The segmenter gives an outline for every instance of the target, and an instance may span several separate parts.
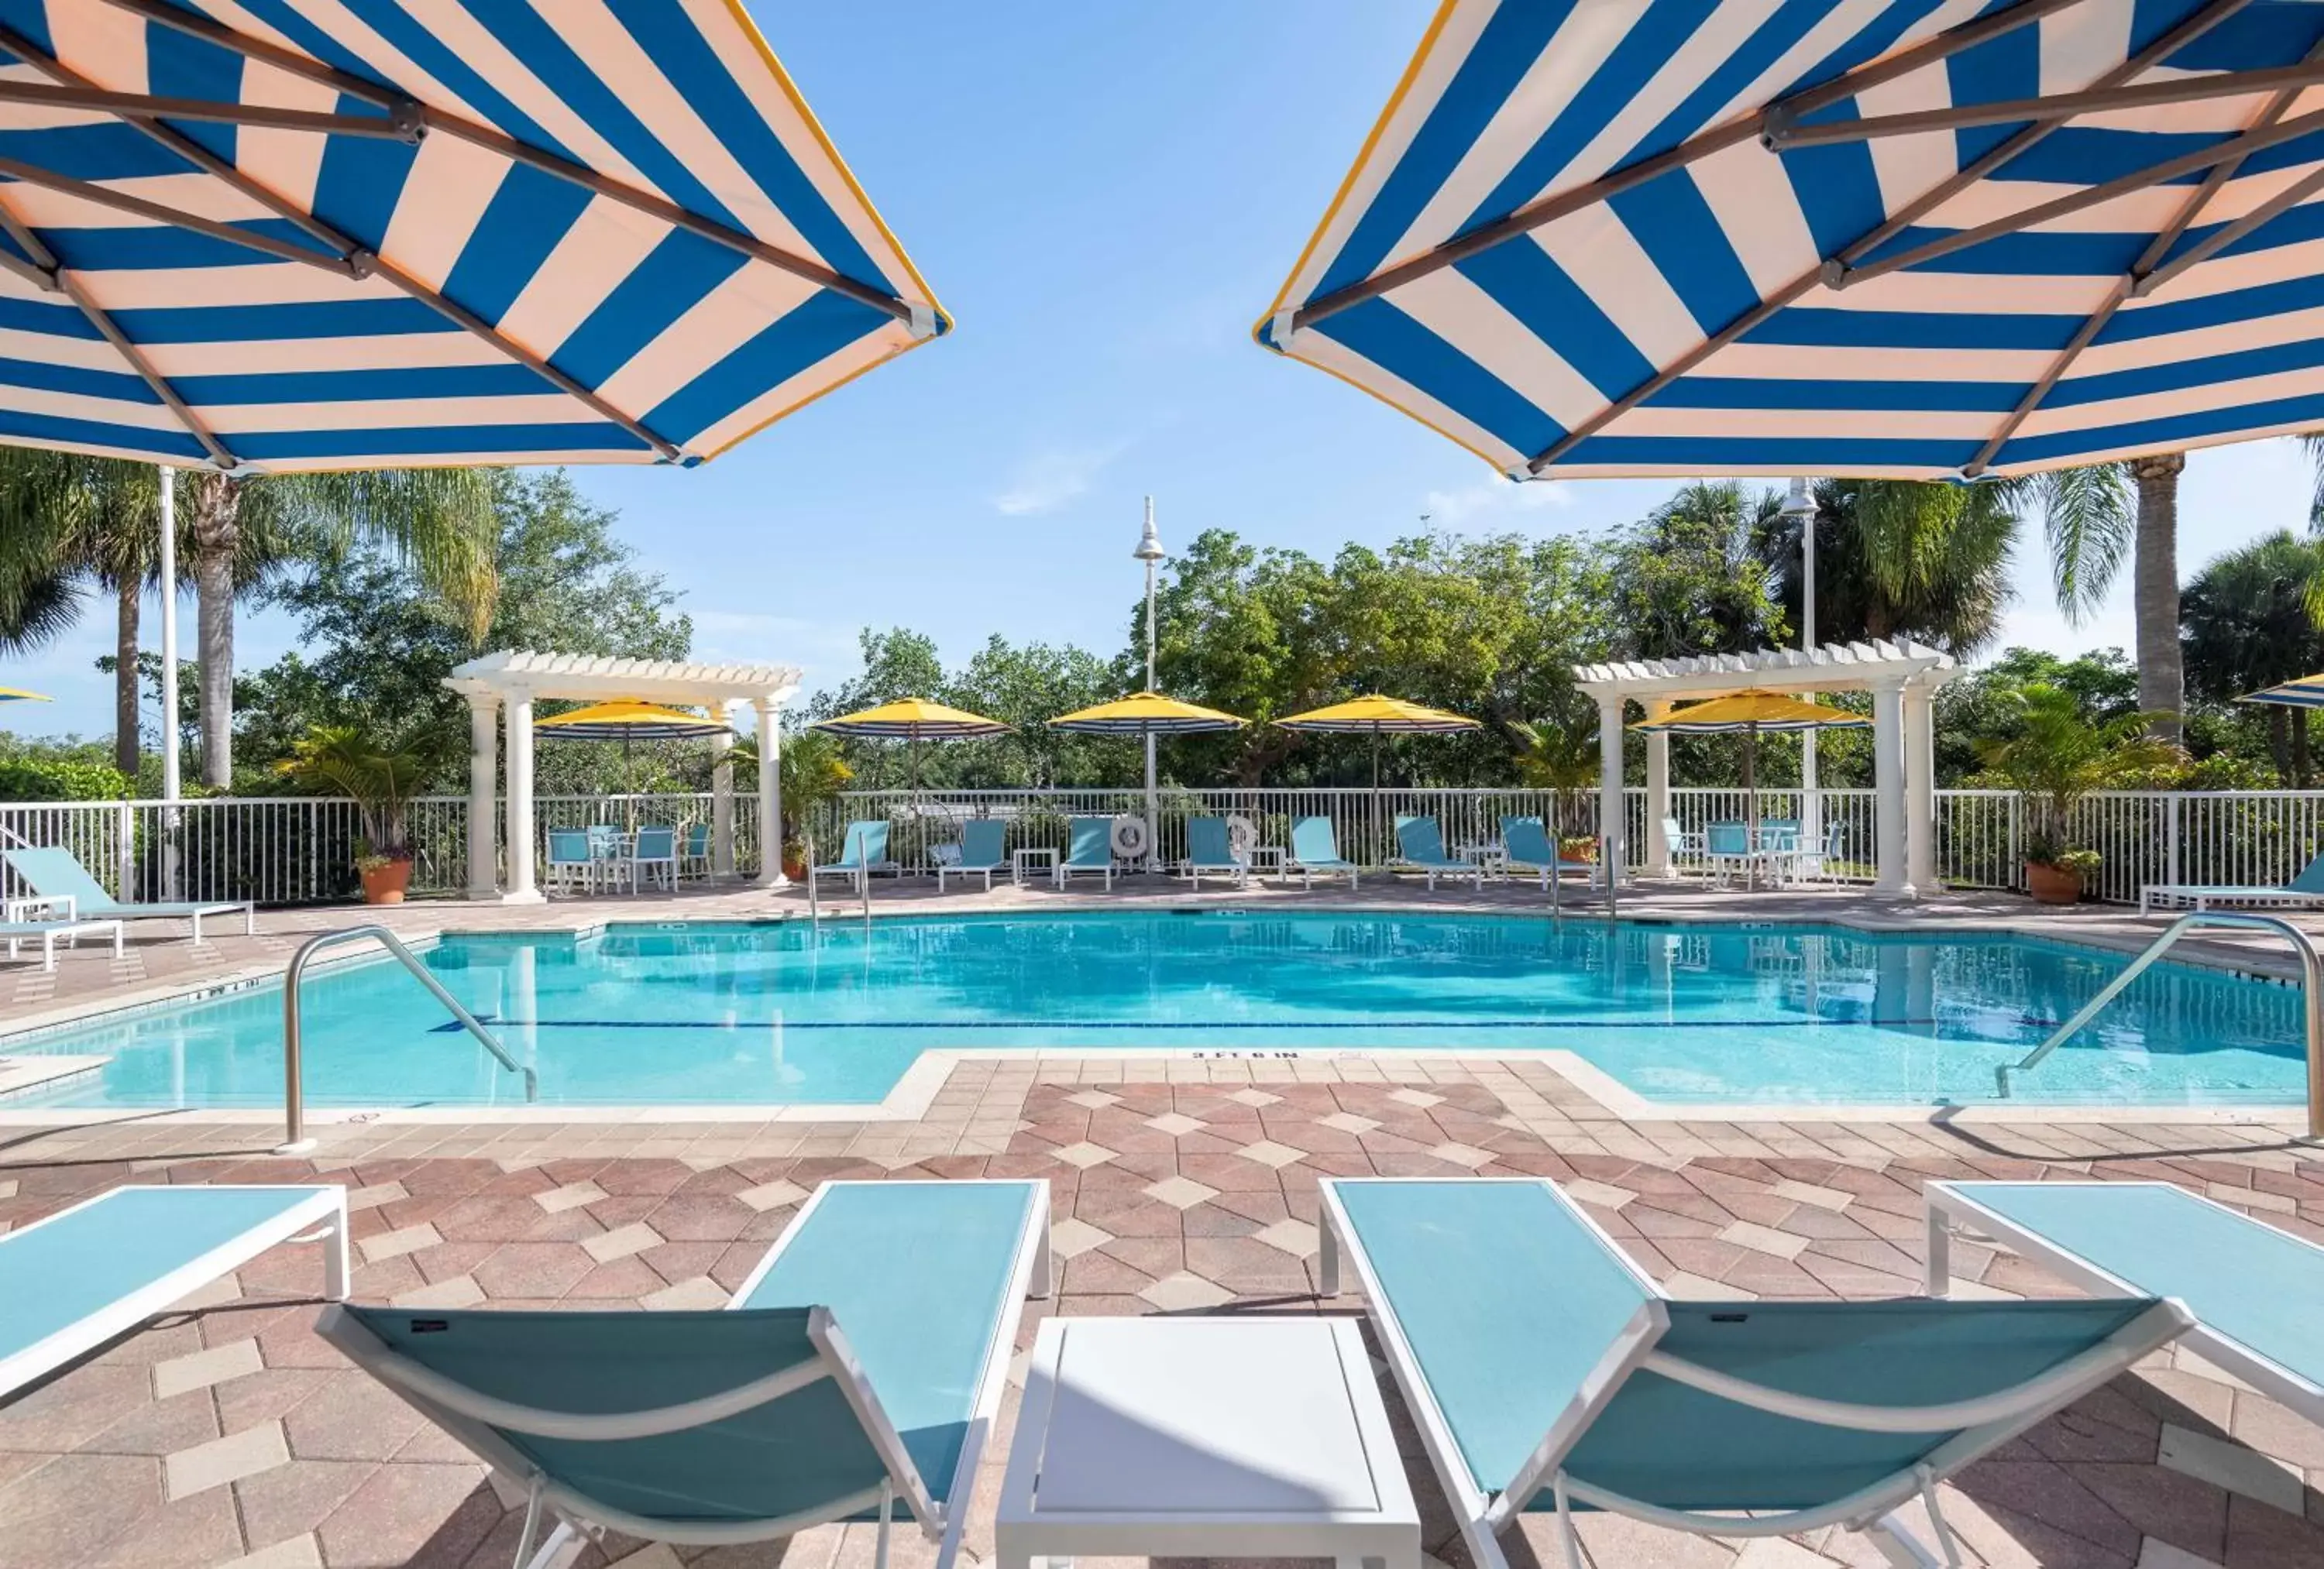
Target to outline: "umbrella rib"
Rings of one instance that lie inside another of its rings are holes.
[[[2099,88],[2015,100],[2006,100],[1803,125],[1789,114],[1771,108],[1763,141],[1773,150],[1848,143],[1886,137],[2090,114],[2127,111],[2224,97],[2246,96],[2302,87],[2324,79],[2324,68],[2311,60],[2298,65],[2243,71],[2227,71],[2150,83]]]
[[[1871,61],[1832,81],[1782,99],[1758,112],[1700,134],[1673,148],[1459,236],[1410,260],[1318,298],[1291,313],[1292,328],[1310,326],[1351,307],[1639,186],[1657,177],[1764,134],[1775,113],[1803,114],[1937,63],[1966,49],[2039,21],[2042,17],[2086,0],[2019,0],[2018,4],[1937,34],[1894,56]],[[138,4],[142,0],[106,0],[110,4]],[[2249,0],[2223,0],[2233,6]]]
[[[925,312],[885,290],[848,277],[823,264],[784,251],[746,233],[690,211],[665,198],[613,179],[579,163],[530,146],[492,128],[421,103],[409,96],[157,0],[100,0],[105,4],[284,71],[371,103],[397,115],[537,170],[862,304],[913,326],[916,335],[928,335],[917,317]]]
[[[1978,479],[2127,299],[2151,291],[2155,267],[2202,213],[2246,161],[2239,157],[2215,165],[2168,225],[2157,234],[2128,272],[2113,285],[2105,301],[2089,317],[2013,411],[1962,470],[1964,479]],[[2274,93],[2246,129],[2260,130],[2275,124],[2301,95],[2297,86]],[[2324,184],[2324,170],[2319,170],[2279,195],[2298,200],[2309,190]],[[2195,250],[2207,256],[2232,240],[2232,224]],[[2265,203],[2243,221],[2255,227],[2274,216]],[[2312,48],[2303,68],[2313,72],[2324,56],[2324,43]]]
[[[2008,137],[1911,202],[1838,253],[1743,314],[1723,329],[1568,433],[1527,463],[1528,472],[1537,475],[1579,445],[1746,333],[1805,295],[1818,283],[1831,286],[1833,270],[1849,263],[2044,139],[2066,122],[2060,119],[2038,121]],[[2111,87],[2136,76],[2248,5],[2252,0],[2212,0],[2211,4],[2099,78],[2094,86]]]
[[[417,142],[423,133],[418,119],[404,114],[387,116],[342,115],[205,99],[119,93],[91,87],[0,81],[0,102],[110,114],[129,121],[169,118]]]

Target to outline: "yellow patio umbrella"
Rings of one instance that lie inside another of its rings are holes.
[[[1148,691],[1060,716],[1048,721],[1051,728],[1079,733],[1123,737],[1168,736],[1214,732],[1240,729],[1250,721],[1239,717]],[[1149,867],[1155,863],[1157,836],[1158,801],[1149,775],[1145,813]]]
[[[46,702],[53,701],[50,696],[27,690],[4,686],[0,686],[0,702],[29,701]]]
[[[925,739],[954,739],[987,737],[1013,731],[1011,725],[921,698],[906,698],[810,725],[811,729],[853,738],[908,739],[911,745],[909,767],[911,789],[917,794],[919,743]]]
[[[636,700],[615,700],[589,706],[534,723],[536,731],[547,731],[556,739],[619,740],[622,744],[623,784],[635,794],[630,768],[632,742],[712,738],[731,732],[731,728],[720,720]],[[634,801],[629,810],[634,819]]]
[[[1379,840],[1379,768],[1382,738],[1388,734],[1444,734],[1481,729],[1480,721],[1397,698],[1373,693],[1272,721],[1279,728],[1311,733],[1370,734],[1371,741],[1372,834],[1376,842]]]
[[[1755,841],[1758,819],[1756,782],[1757,738],[1763,732],[1791,732],[1839,728],[1869,728],[1869,720],[1845,711],[1765,689],[1748,689],[1679,708],[1663,719],[1642,720],[1629,728],[1648,732],[1696,734],[1740,733],[1746,737],[1744,769],[1748,829]]]

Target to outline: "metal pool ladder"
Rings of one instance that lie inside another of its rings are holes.
[[[303,942],[289,963],[284,979],[285,1142],[274,1152],[292,1155],[313,1148],[315,1142],[303,1134],[303,1088],[300,984],[310,959],[318,950],[364,939],[376,940],[443,1004],[459,1023],[508,1070],[522,1075],[527,1104],[538,1101],[538,1078],[534,1069],[518,1062],[497,1038],[459,1001],[388,927],[378,924],[364,924],[322,933]]]
[[[2199,910],[2181,915],[2093,998],[2021,1060],[1995,1069],[1997,1091],[2003,1098],[2011,1095],[2011,1078],[2032,1069],[2079,1032],[2190,931],[2199,926],[2236,927],[2276,931],[2290,942],[2301,966],[2307,1075],[2308,1129],[2310,1137],[2324,1137],[2324,964],[2312,940],[2297,925],[2278,916],[2258,913]]]

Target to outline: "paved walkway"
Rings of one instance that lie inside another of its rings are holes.
[[[273,1160],[252,1130],[166,1122],[0,1134],[0,1225],[16,1225],[118,1181],[344,1180],[357,1208],[357,1298],[410,1305],[713,1307],[722,1303],[815,1183],[830,1178],[1031,1176],[1053,1185],[1061,1293],[1028,1313],[1082,1314],[1360,1311],[1359,1299],[1315,1298],[1315,1180],[1327,1174],[1546,1175],[1563,1181],[1649,1271],[1678,1295],[1878,1298],[1919,1289],[1920,1182],[1932,1177],[2093,1176],[2172,1179],[2305,1235],[2324,1240],[2324,1160],[2282,1128],[1621,1124],[1545,1069],[1451,1059],[1424,1065],[1146,1061],[1113,1057],[1079,1066],[964,1062],[923,1125],[333,1126],[313,1159]],[[312,1336],[317,1259],[292,1245],[0,1409],[0,1569],[503,1565],[518,1520],[482,1469]],[[2187,1353],[2163,1353],[1969,1471],[1941,1502],[1981,1564],[2070,1569],[2311,1569],[2324,1562],[2324,1434]],[[1775,1569],[1877,1563],[1865,1543],[1831,1533],[1736,1549],[1591,1516],[1583,1529],[1594,1569]],[[859,1569],[871,1549],[862,1528],[825,1528],[784,1543],[684,1555],[613,1541],[583,1564]],[[1962,1292],[2057,1293],[2061,1286],[2011,1256],[1957,1244]],[[1458,1569],[1467,1561],[1407,1424],[1402,1432],[1430,1553]],[[989,1556],[994,1472],[987,1471],[969,1531],[970,1550]],[[1514,1554],[1520,1569],[1563,1563],[1537,1519]],[[899,1565],[927,1562],[916,1537],[899,1537]]]

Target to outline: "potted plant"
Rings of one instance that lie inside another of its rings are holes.
[[[370,736],[355,725],[315,725],[294,745],[292,756],[276,764],[278,773],[316,792],[345,795],[355,804],[361,830],[354,843],[354,864],[367,904],[401,904],[410,882],[414,855],[408,827],[409,809],[429,769],[426,748],[410,738]]]
[[[780,863],[784,876],[796,881],[807,876],[805,825],[824,807],[837,798],[854,776],[852,769],[841,756],[837,739],[820,731],[806,730],[782,737],[779,755],[779,781],[782,807]],[[759,758],[756,738],[743,738],[728,754],[737,766],[755,772]]]
[[[2019,795],[2023,815],[2025,869],[2029,892],[2039,904],[2075,904],[2103,861],[2098,851],[2071,840],[2080,807],[2096,791],[2133,786],[2144,776],[2183,764],[2181,749],[2147,733],[2155,716],[2139,712],[2104,721],[2088,718],[2072,693],[2048,684],[2032,682],[2003,694],[2018,717],[2013,735],[1979,740],[1978,752],[1990,775]]]
[[[1553,821],[1548,826],[1555,835],[1562,858],[1594,862],[1599,856],[1600,837],[1579,830],[1586,824],[1588,794],[1598,784],[1600,764],[1595,714],[1536,725],[1518,722],[1511,727],[1519,742],[1513,757],[1520,782],[1532,788],[1548,790],[1553,794]]]

